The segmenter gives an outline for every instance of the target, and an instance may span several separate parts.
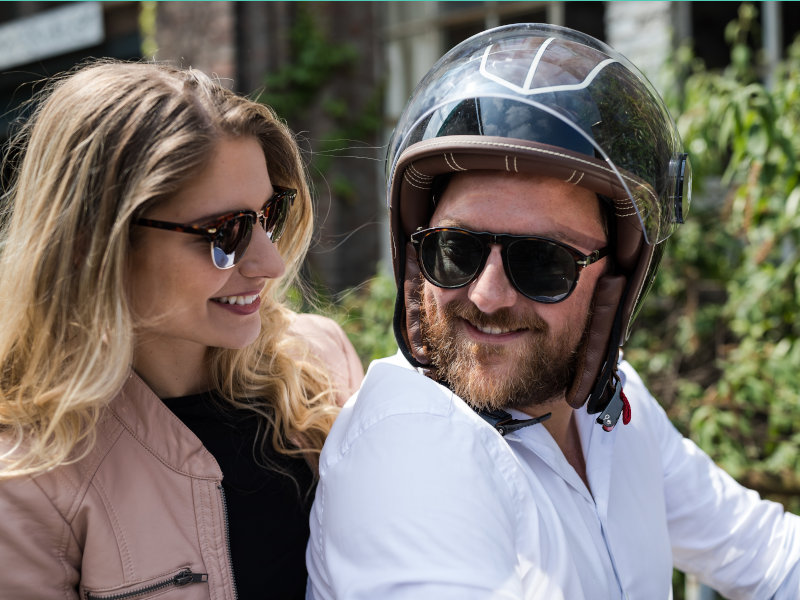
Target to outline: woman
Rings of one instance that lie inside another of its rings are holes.
[[[0,260],[0,591],[7,598],[266,598],[303,598],[306,578],[304,556],[316,460],[338,407],[360,382],[362,367],[341,329],[326,317],[295,314],[284,305],[284,294],[296,278],[312,234],[312,207],[300,153],[289,131],[268,108],[233,94],[197,71],[158,65],[102,61],[87,65],[56,81],[12,144],[5,170],[14,176],[4,202]]]

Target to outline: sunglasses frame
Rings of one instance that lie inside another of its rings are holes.
[[[606,246],[586,254],[569,245],[562,242],[541,236],[529,235],[499,234],[491,232],[479,232],[457,227],[433,227],[425,229],[420,228],[410,236],[410,241],[416,250],[417,260],[420,270],[424,276],[431,284],[444,289],[457,289],[467,286],[478,278],[484,270],[492,245],[501,245],[501,254],[505,275],[516,291],[527,298],[540,303],[552,304],[560,302],[569,297],[576,287],[582,270],[610,254],[610,248]],[[568,252],[572,257],[575,263],[576,271],[575,278],[569,290],[562,296],[556,299],[551,297],[530,295],[523,291],[517,282],[510,268],[508,258],[508,248],[515,243],[528,240],[542,242],[560,247]],[[434,234],[451,231],[468,235],[479,240],[481,244],[482,254],[478,267],[473,275],[466,281],[457,285],[443,285],[433,279],[424,264],[422,257],[422,245],[425,239]]]
[[[273,185],[273,193],[258,212],[250,210],[244,210],[224,214],[202,224],[182,224],[173,222],[143,218],[136,219],[132,222],[136,225],[204,236],[209,241],[212,261],[213,266],[221,270],[226,270],[236,265],[245,253],[250,243],[250,239],[236,260],[228,266],[221,267],[214,261],[214,252],[215,244],[220,238],[223,226],[229,221],[244,217],[252,218],[251,230],[256,221],[260,223],[272,242],[277,243],[283,232],[286,219],[279,223],[276,216],[270,233],[268,226],[266,212],[282,201],[288,201],[289,205],[283,213],[287,215],[297,195],[296,189]]]

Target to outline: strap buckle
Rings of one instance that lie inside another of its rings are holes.
[[[614,379],[613,396],[601,414],[595,421],[602,426],[605,432],[611,432],[619,420],[621,415],[623,419],[623,424],[629,424],[631,417],[631,411],[629,403],[623,391],[620,379],[615,374]]]

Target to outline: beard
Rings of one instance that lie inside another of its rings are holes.
[[[545,321],[532,311],[522,316],[515,316],[505,307],[491,314],[484,314],[470,302],[454,301],[440,306],[431,294],[425,292],[427,285],[422,285],[421,290],[420,315],[422,339],[439,380],[449,385],[452,390],[476,410],[522,409],[540,406],[563,396],[575,379],[579,361],[579,351],[584,345],[589,314],[582,319],[569,319],[561,330],[553,332]],[[505,331],[528,330],[523,342],[511,345],[479,343],[469,339],[460,327],[462,319],[481,328],[497,327]]]

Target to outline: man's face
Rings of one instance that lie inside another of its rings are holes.
[[[552,304],[535,302],[520,294],[506,278],[499,245],[492,246],[483,270],[474,281],[459,289],[442,289],[425,280],[422,290],[421,313],[423,338],[440,377],[448,381],[454,391],[476,408],[511,408],[524,409],[560,399],[574,378],[577,357],[590,312],[595,284],[605,267],[606,258],[584,269],[573,292],[563,301]],[[429,226],[455,226],[474,231],[539,236],[563,242],[587,254],[607,245],[598,198],[590,191],[552,178],[485,171],[459,174],[453,177],[437,206]]]

